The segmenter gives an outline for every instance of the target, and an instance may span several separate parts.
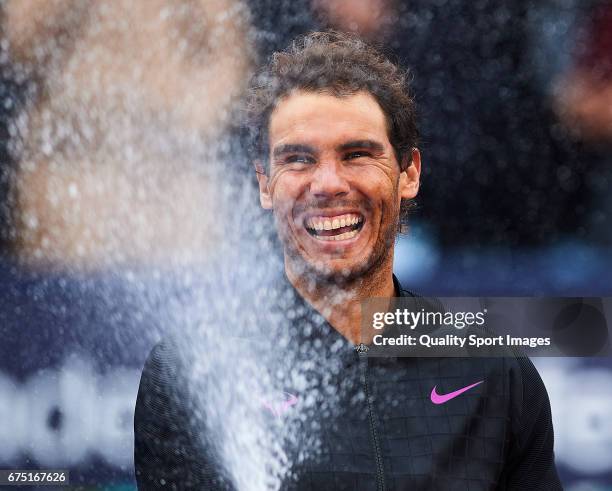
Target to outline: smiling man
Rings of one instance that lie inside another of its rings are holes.
[[[418,191],[420,170],[420,153],[415,147],[404,153],[395,150],[388,137],[388,121],[379,104],[372,94],[363,89],[339,97],[326,91],[316,92],[297,89],[278,101],[269,119],[269,142],[271,154],[268,173],[258,164],[261,206],[274,210],[279,235],[284,246],[286,275],[289,280],[319,312],[335,297],[330,292],[340,290],[351,297],[351,302],[333,308],[330,323],[346,337],[354,341],[359,337],[360,300],[370,297],[391,297],[396,295],[392,274],[393,248],[399,224],[401,202],[415,197]],[[411,139],[416,144],[416,130]]]
[[[333,392],[285,386],[286,400],[272,406],[275,418],[302,411],[302,430],[290,427],[292,436],[317,431],[320,451],[309,454],[307,445],[290,460],[289,471],[280,489],[319,490],[417,490],[561,489],[553,459],[553,435],[548,397],[542,382],[529,359],[511,356],[504,358],[378,358],[366,356],[368,340],[360,337],[361,301],[373,297],[413,296],[402,289],[392,272],[394,244],[405,210],[418,193],[421,168],[414,108],[405,73],[374,49],[356,37],[333,33],[313,33],[295,41],[285,52],[276,53],[252,86],[249,108],[251,145],[262,207],[272,211],[283,250],[286,281],[296,303],[285,310],[288,327],[295,331],[294,344],[301,344],[318,368],[312,387],[334,388]],[[184,407],[168,394],[173,393],[176,357],[168,346],[160,345],[153,352],[143,372],[136,411],[136,475],[141,489],[232,489],[232,478],[217,479],[223,465],[213,443],[203,447],[188,434]],[[285,364],[274,369],[275,374],[306,366]]]
[[[251,125],[255,154],[261,156],[256,165],[262,207],[273,210],[279,235],[284,248],[286,276],[293,285],[319,312],[333,305],[328,319],[335,329],[354,342],[359,338],[360,300],[371,297],[392,297],[398,293],[392,274],[394,241],[400,226],[401,215],[418,192],[421,166],[414,105],[401,70],[358,39],[327,33],[315,33],[297,42],[285,53],[276,53],[270,66],[257,79],[251,93]]]

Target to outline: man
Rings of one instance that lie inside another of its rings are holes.
[[[278,419],[315,393],[310,411],[289,431],[293,437],[317,431],[317,451],[308,452],[309,439],[287,454],[289,472],[276,489],[356,489],[371,490],[432,489],[561,489],[553,459],[553,436],[549,404],[544,385],[528,359],[394,358],[369,358],[362,353],[368,348],[360,343],[360,301],[372,297],[408,296],[392,274],[394,240],[402,211],[418,193],[421,165],[413,101],[409,93],[405,74],[395,65],[357,38],[337,33],[311,33],[274,57],[251,91],[251,135],[262,208],[272,210],[283,249],[285,274],[297,306],[285,310],[294,338],[324,369],[314,376],[315,384],[290,392],[282,405],[267,405]],[[165,344],[155,349],[143,372],[136,410],[136,474],[141,489],[171,488],[232,489],[232,485],[258,487],[222,470],[224,454],[209,437],[202,445],[184,429],[190,417],[174,386],[181,364],[174,349]],[[483,380],[468,393],[443,405],[433,403],[432,387],[445,394],[467,386]],[[332,408],[323,409],[330,396],[314,389],[319,386],[336,387]],[[280,371],[296,367],[293,357]],[[322,322],[307,323],[312,317]]]

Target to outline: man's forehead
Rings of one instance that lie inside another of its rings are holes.
[[[326,93],[296,92],[282,99],[276,106],[270,118],[270,127],[269,131],[270,143],[274,145],[287,139],[300,138],[314,144],[318,141],[334,140],[336,144],[340,141],[363,140],[379,140],[386,136],[386,124],[385,115],[375,99],[369,94],[365,92],[359,92],[353,95],[338,97]]]

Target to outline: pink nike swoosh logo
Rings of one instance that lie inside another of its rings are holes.
[[[447,394],[441,395],[436,392],[436,386],[432,389],[431,394],[431,401],[435,404],[442,404],[458,396],[476,386],[482,383],[484,380],[472,384]]]
[[[282,393],[289,397],[282,402],[274,404],[266,401],[262,401],[263,406],[269,410],[274,416],[279,417],[283,414],[292,406],[298,403],[298,397],[294,395],[287,392]]]

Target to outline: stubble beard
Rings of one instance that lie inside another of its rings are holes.
[[[284,251],[286,269],[291,268],[293,274],[299,276],[314,287],[329,286],[334,286],[344,289],[365,281],[376,273],[389,259],[395,240],[399,222],[399,216],[395,221],[391,221],[384,229],[380,231],[374,246],[366,259],[362,261],[357,261],[352,266],[338,270],[330,267],[323,261],[315,261],[305,258],[300,252],[287,232],[277,222],[277,229]]]

